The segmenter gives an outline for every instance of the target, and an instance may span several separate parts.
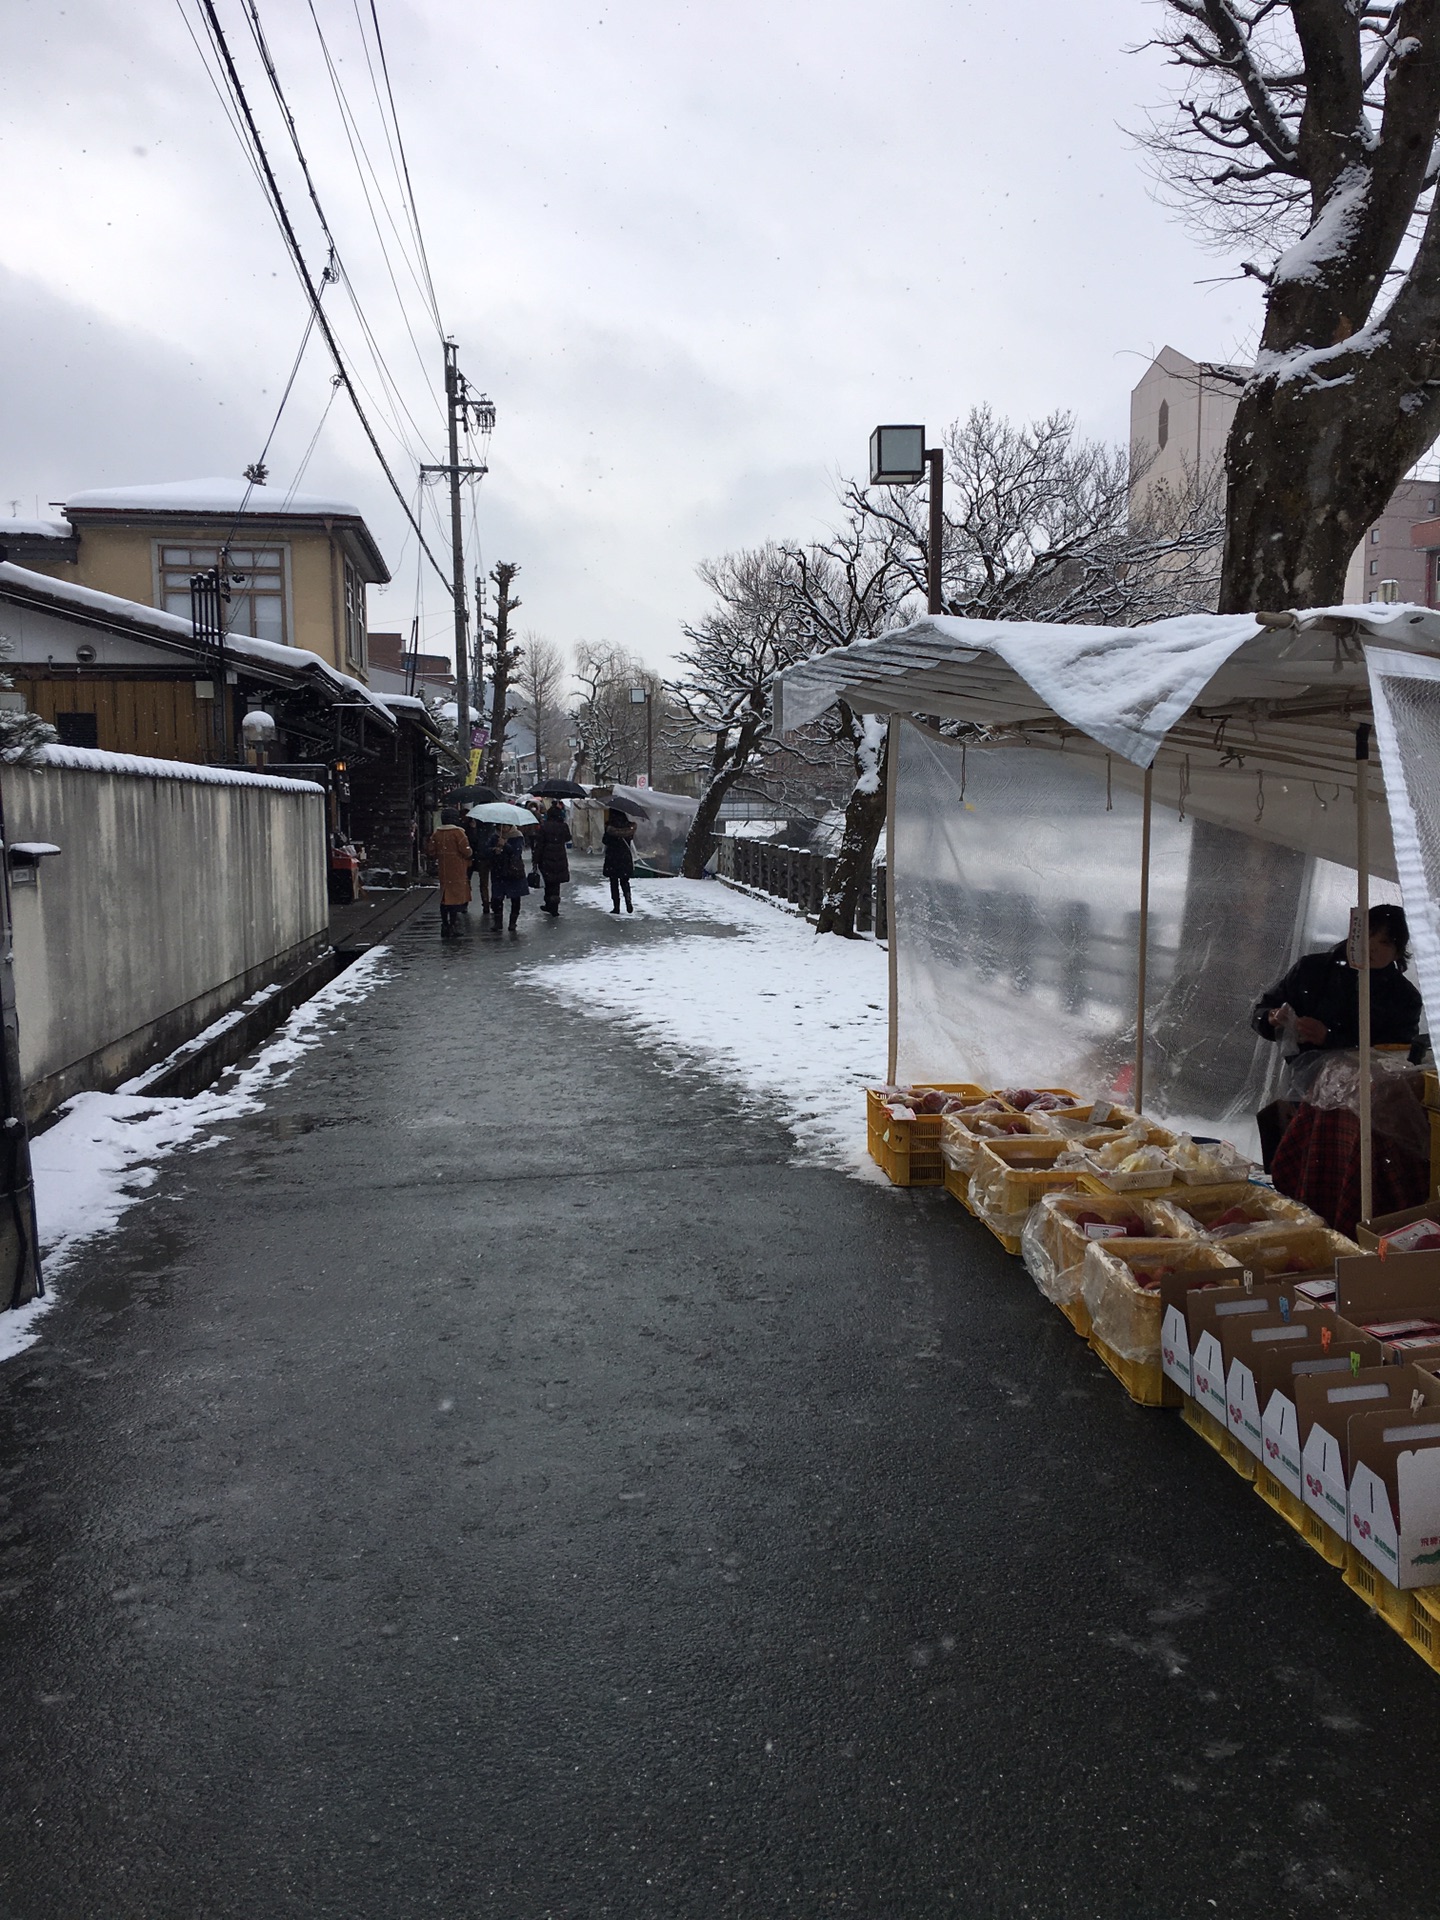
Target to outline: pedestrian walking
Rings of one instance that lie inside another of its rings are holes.
[[[550,806],[541,824],[539,840],[535,850],[535,868],[545,884],[542,910],[554,917],[559,917],[560,887],[571,879],[566,848],[571,844],[571,832],[562,806],[557,799]]]
[[[459,813],[454,808],[442,811],[442,824],[427,839],[425,853],[436,860],[441,894],[441,939],[460,937],[461,918],[471,899],[470,871],[471,847]]]
[[[512,932],[516,930],[521,905],[529,890],[525,864],[525,845],[521,830],[509,825],[500,825],[490,871],[490,909],[496,930],[500,929],[506,900],[510,903],[509,927]]]
[[[633,913],[631,886],[634,864],[632,843],[635,829],[628,816],[619,810],[612,809],[608,815],[602,843],[604,857],[602,869],[603,877],[609,880],[613,913],[619,914],[622,891],[626,913]]]
[[[473,875],[479,886],[482,913],[490,911],[490,874],[497,838],[495,827],[484,821],[469,819],[466,824],[472,851]]]

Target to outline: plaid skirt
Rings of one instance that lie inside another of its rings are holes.
[[[1336,1230],[1353,1239],[1360,1213],[1359,1119],[1347,1109],[1320,1109],[1302,1103],[1276,1150],[1271,1171],[1277,1191],[1307,1205]],[[1429,1195],[1429,1161],[1409,1153],[1387,1135],[1374,1132],[1372,1152],[1373,1207],[1378,1215],[1423,1205]]]

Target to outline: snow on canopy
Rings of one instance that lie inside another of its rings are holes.
[[[244,480],[221,476],[127,487],[96,489],[71,495],[65,503],[65,511],[135,511],[189,513],[238,513],[243,509],[248,516],[337,517],[364,519],[355,504],[331,497],[289,493],[284,489],[250,484]]]

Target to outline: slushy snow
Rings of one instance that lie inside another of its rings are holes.
[[[871,941],[818,936],[802,917],[714,882],[642,879],[633,885],[636,916],[671,921],[676,937],[618,950],[612,944],[579,958],[521,969],[516,980],[547,992],[577,1011],[616,1023],[653,1044],[676,1070],[703,1070],[749,1094],[757,1105],[780,1116],[796,1140],[797,1160],[879,1178],[866,1154],[864,1087],[884,1080],[887,1042],[886,953]],[[609,911],[608,886],[581,883],[571,893],[574,908]]]
[[[13,1312],[0,1312],[0,1362],[36,1341],[43,1316],[55,1303],[55,1284],[81,1246],[115,1228],[128,1210],[159,1184],[162,1164],[178,1151],[200,1151],[218,1144],[218,1128],[263,1108],[265,1095],[286,1082],[304,1056],[332,1030],[335,1013],[369,993],[387,977],[386,948],[377,945],[291,1014],[247,1069],[194,1097],[161,1097],[134,1092],[82,1093],[67,1103],[59,1120],[32,1142],[32,1160],[47,1296]]]

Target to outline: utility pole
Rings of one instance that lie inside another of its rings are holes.
[[[450,490],[457,718],[457,739],[468,779],[471,730],[469,627],[461,500],[461,478],[479,478],[488,471],[484,464],[461,464],[459,454],[459,430],[474,415],[481,430],[488,433],[493,427],[496,411],[487,397],[472,402],[467,384],[458,367],[458,345],[451,339],[444,343],[449,460],[445,466],[421,466],[421,475],[446,475]]]

